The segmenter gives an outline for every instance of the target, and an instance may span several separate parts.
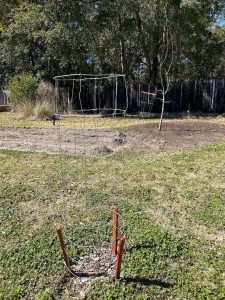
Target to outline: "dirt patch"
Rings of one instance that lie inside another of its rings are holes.
[[[113,143],[115,132],[108,130],[97,130],[87,129],[86,131],[79,129],[66,129],[62,128],[58,130],[56,127],[51,129],[43,128],[21,127],[2,127],[0,133],[0,148],[9,149],[53,153],[63,153],[80,155],[84,154],[93,155],[106,155],[114,152],[117,147],[116,143]]]
[[[44,128],[18,127],[1,127],[0,134],[0,149],[12,149],[52,153],[64,153],[81,155],[85,153],[88,155],[108,155],[121,150],[124,144],[126,150],[130,152],[143,151],[157,152],[190,148],[216,143],[225,139],[225,125],[221,124],[201,122],[175,122],[173,123],[164,123],[162,132],[158,132],[158,124],[145,124],[133,126],[126,130],[124,134],[119,131],[100,129],[87,129],[85,132],[80,129],[68,129],[62,128],[58,130],[55,128],[50,129]]]
[[[126,150],[141,151],[153,151],[155,152],[193,148],[200,146],[212,144],[220,141],[225,140],[225,125],[221,124],[198,122],[175,122],[173,123],[164,123],[163,128],[161,132],[158,131],[158,124],[148,124],[140,125],[130,128],[127,136],[126,145]]]

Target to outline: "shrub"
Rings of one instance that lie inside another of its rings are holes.
[[[14,76],[10,81],[8,87],[10,103],[18,105],[26,102],[33,102],[34,104],[36,97],[37,93],[38,83],[37,79],[30,74],[28,73],[22,73]]]
[[[51,104],[49,102],[45,101],[41,102],[37,102],[34,108],[35,117],[38,119],[44,119],[50,115],[51,115],[53,110]]]
[[[54,101],[54,86],[49,82],[41,81],[38,86],[37,91],[37,97],[40,102],[46,102],[53,103]]]

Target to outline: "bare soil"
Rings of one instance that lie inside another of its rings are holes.
[[[122,149],[124,144],[125,150],[131,152],[141,151],[150,152],[158,152],[191,148],[216,143],[225,140],[225,125],[221,124],[201,122],[181,122],[164,122],[162,131],[158,133],[158,124],[149,123],[149,124],[136,125],[126,129],[123,133],[108,129],[87,129],[85,133],[82,129],[69,129],[61,128],[58,131],[55,127],[51,129],[43,128],[21,127],[12,127],[2,126],[0,129],[0,149],[13,149],[39,152],[76,154],[78,155],[86,153],[89,155],[109,155]]]
[[[152,151],[157,152],[164,151],[185,149],[198,147],[200,146],[214,144],[220,141],[225,140],[225,125],[221,124],[201,122],[178,122],[171,123],[164,123],[163,127],[161,132],[158,131],[158,124],[145,124],[136,126],[130,129],[128,133],[127,142],[127,147],[125,144],[126,150],[141,151]]]

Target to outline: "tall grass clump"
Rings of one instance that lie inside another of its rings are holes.
[[[52,114],[53,110],[54,96],[54,87],[50,82],[42,81],[41,81],[38,86],[37,91],[37,101],[34,108],[34,112],[36,119],[44,119],[48,118],[48,116]]]
[[[52,114],[53,111],[52,106],[48,101],[45,101],[41,102],[37,102],[34,108],[34,112],[36,119],[45,119]]]
[[[24,102],[17,106],[16,110],[21,113],[23,118],[27,118],[33,116],[34,112],[34,107],[33,103],[29,102]]]

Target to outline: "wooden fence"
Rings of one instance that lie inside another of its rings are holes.
[[[123,84],[117,86],[119,87],[116,93],[115,86],[99,84],[96,88],[90,85],[83,86],[83,87],[79,98],[79,87],[73,87],[73,91],[71,87],[64,87],[60,89],[60,103],[62,108],[66,110],[77,110],[81,109],[81,104],[80,99],[82,99],[82,105],[83,109],[91,109],[95,106],[103,108],[113,108],[115,105],[115,98],[117,92],[117,107],[123,109],[126,107],[126,102],[128,102],[128,112],[136,113],[141,112],[145,112],[159,113],[161,109],[161,102],[159,94],[154,97],[152,95],[145,97],[150,93],[154,92],[154,88],[149,84],[129,83],[126,90]],[[169,113],[179,113],[187,111],[194,112],[221,113],[225,112],[225,79],[215,79],[211,80],[186,81],[173,83],[166,97],[165,111]]]
[[[196,112],[221,113],[225,112],[225,79],[215,79],[211,80],[187,81],[173,83],[166,97],[165,111],[171,113],[178,113],[186,111]],[[129,111],[141,111],[141,103],[142,95],[140,95],[141,91],[151,91],[150,86],[145,84],[138,85],[129,85],[129,91],[128,89],[129,99]],[[160,95],[157,96],[160,98],[155,97],[152,108],[152,113],[159,113],[161,109]]]

